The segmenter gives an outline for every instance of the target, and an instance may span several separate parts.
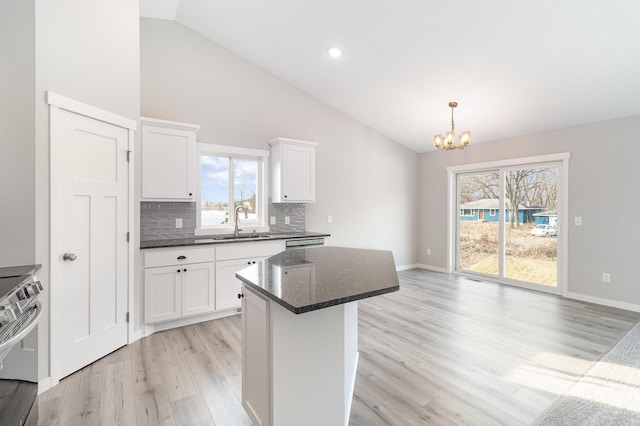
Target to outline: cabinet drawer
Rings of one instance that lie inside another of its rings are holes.
[[[186,248],[157,251],[148,252],[144,252],[145,268],[174,265],[194,263],[211,262],[215,260],[215,248],[213,247]]]
[[[216,260],[225,260],[245,258],[264,257],[268,257],[285,250],[285,244],[284,240],[280,240],[274,241],[252,243],[234,243],[216,247]]]

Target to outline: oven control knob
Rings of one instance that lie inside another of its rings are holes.
[[[29,287],[30,292],[32,292],[32,294],[36,295],[41,293],[41,289],[36,283],[32,283]]]
[[[22,302],[16,298],[12,298],[11,300],[10,298],[10,304],[5,306],[6,309],[14,311],[17,315],[19,315],[23,313],[23,305],[27,305],[27,302]]]
[[[22,289],[27,298],[30,298],[36,295],[35,293],[36,292],[32,290],[30,285],[26,286]]]
[[[29,297],[24,290],[24,288],[21,288],[16,291],[16,296],[18,300],[23,300],[28,297]]]
[[[14,321],[18,319],[16,313],[12,307],[7,305],[8,306],[2,306],[0,311],[2,318],[2,320],[6,323],[4,324],[9,323]]]

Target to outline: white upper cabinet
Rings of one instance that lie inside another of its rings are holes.
[[[195,201],[196,197],[195,167],[196,161],[196,134],[201,126],[189,124],[142,117],[141,121],[142,135],[141,139],[142,149],[142,200],[149,201]]]
[[[290,202],[297,203],[315,203],[315,178],[316,172],[315,159],[317,143],[284,138],[277,138],[270,142],[271,150],[271,172],[272,180],[271,185],[272,189],[271,198],[274,203]]]

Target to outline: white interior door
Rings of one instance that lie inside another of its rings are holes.
[[[128,263],[129,174],[127,161],[130,133],[128,129],[64,110],[58,110],[52,117],[51,166],[52,184],[51,200],[52,212],[52,272],[58,271],[52,275],[52,353],[52,376],[54,380],[64,377],[102,357],[127,343]]]

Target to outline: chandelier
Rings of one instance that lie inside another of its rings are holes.
[[[434,146],[438,149],[450,150],[459,149],[464,149],[468,145],[471,140],[471,135],[470,131],[466,131],[461,134],[457,145],[455,145],[455,136],[454,113],[454,108],[458,107],[458,102],[453,101],[448,104],[451,109],[451,131],[446,132],[444,137],[438,134],[434,136]]]

